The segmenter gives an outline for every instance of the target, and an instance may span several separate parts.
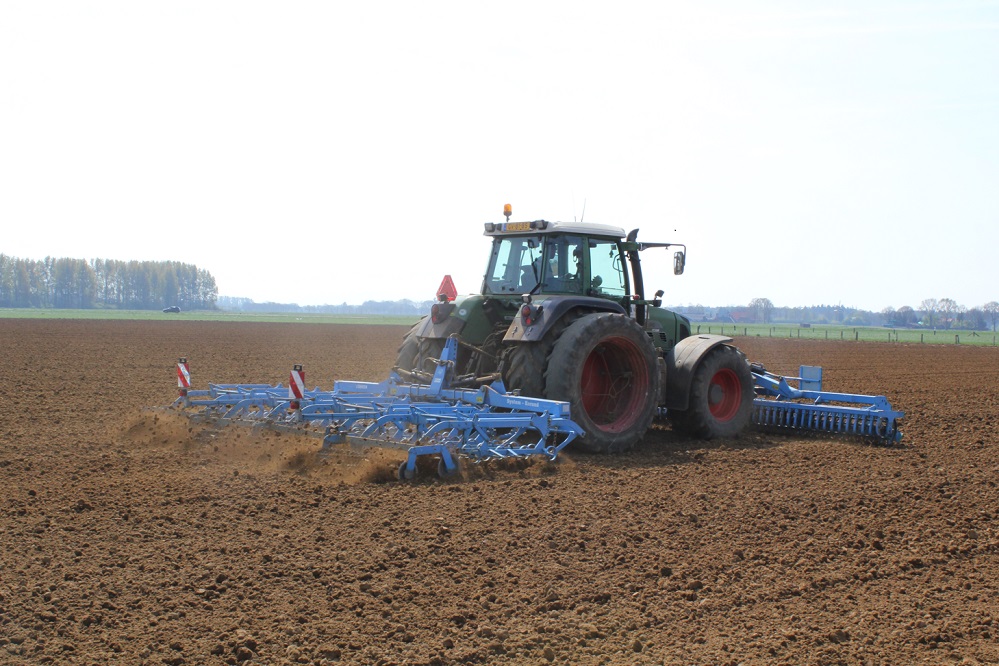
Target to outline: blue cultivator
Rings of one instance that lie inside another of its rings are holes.
[[[384,382],[338,381],[332,391],[305,390],[302,366],[294,365],[288,386],[261,384],[211,384],[207,390],[191,390],[187,359],[180,359],[177,369],[180,396],[172,407],[183,411],[193,420],[222,426],[232,423],[289,431],[323,438],[323,452],[342,444],[396,448],[408,452],[397,473],[401,479],[414,479],[418,457],[431,456],[438,458],[438,474],[444,478],[457,472],[459,458],[482,460],[539,456],[554,460],[562,449],[585,434],[580,426],[570,419],[570,403],[509,394],[498,377],[480,378],[474,383],[494,379],[475,388],[452,388],[457,382],[454,371],[459,341],[452,336],[445,345],[432,376],[401,373],[418,382],[405,381],[395,372]],[[758,429],[787,434],[803,431],[854,436],[889,444],[901,441],[900,422],[904,413],[893,410],[886,397],[827,392],[822,390],[822,367],[801,366],[798,378],[775,375],[756,363],[750,365],[756,386],[751,421]]]
[[[806,431],[856,436],[888,444],[898,443],[903,438],[898,425],[904,414],[892,408],[886,397],[828,392],[822,390],[822,367],[800,366],[799,377],[786,377],[769,373],[759,364],[751,364],[758,397],[754,400],[752,423],[760,428],[777,432]],[[798,388],[791,387],[789,381],[797,382]]]
[[[337,381],[332,391],[305,390],[302,366],[294,366],[289,387],[254,384],[212,384],[208,390],[190,390],[190,374],[184,358],[178,364],[178,384],[181,392],[173,407],[185,410],[193,419],[219,424],[259,425],[323,437],[323,451],[340,444],[397,448],[408,452],[407,460],[400,465],[399,478],[413,479],[418,456],[438,456],[438,473],[443,477],[456,473],[458,457],[482,460],[519,457],[542,456],[553,460],[562,449],[584,433],[570,418],[569,403],[510,395],[499,380],[475,389],[450,388],[457,351],[457,339],[448,339],[430,384],[407,384],[394,372],[387,381],[378,383]]]

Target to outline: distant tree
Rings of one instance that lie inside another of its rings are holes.
[[[73,308],[74,273],[71,259],[65,258],[60,258],[55,260],[53,267],[53,306],[56,308]]]
[[[799,323],[810,323],[813,319],[811,308],[804,307],[783,308],[787,314],[788,320]]]
[[[947,298],[943,298],[938,301],[938,310],[940,314],[941,322],[944,324],[945,328],[951,328],[956,318],[960,306],[953,299]]]
[[[162,299],[164,306],[168,306],[177,304],[178,298],[178,283],[177,272],[171,269],[164,271],[163,277],[160,282],[162,293]]]
[[[76,297],[75,307],[83,309],[93,307],[96,296],[96,288],[97,284],[94,272],[91,266],[85,261],[81,259],[73,260],[75,276],[74,277]]]
[[[844,321],[847,325],[856,326],[866,326],[871,325],[870,316],[866,311],[855,309],[849,309],[849,316]]]
[[[28,262],[23,259],[17,259],[15,263],[14,294],[14,307],[26,308],[30,306],[31,302],[31,281],[29,271]]]
[[[886,306],[881,312],[884,326],[889,327],[893,327],[897,325],[897,311],[891,306]]]
[[[32,286],[33,296],[32,307],[37,307],[48,308],[52,307],[52,268],[54,264],[54,260],[50,257],[46,257],[44,260],[35,262],[32,274]]]
[[[985,314],[980,308],[972,308],[967,311],[964,318],[965,318],[966,327],[972,330],[985,330],[988,326]]]
[[[7,276],[10,269],[10,258],[0,252],[0,307],[10,307],[11,289],[8,282]]]
[[[196,269],[197,301],[199,307],[206,309],[215,309],[218,296],[218,288],[214,277],[206,270]]]
[[[956,323],[959,328],[965,328],[967,319],[968,309],[967,307],[963,305],[957,304],[954,313],[954,318]]]
[[[774,309],[773,303],[767,298],[754,298],[749,304],[749,308],[755,311],[756,315],[756,321],[764,323],[769,323]]]
[[[910,326],[914,324],[917,319],[915,311],[909,306],[901,306],[896,313],[896,326]]]
[[[990,301],[982,306],[982,309],[991,325],[992,330],[995,332],[997,327],[997,323],[999,323],[999,302],[995,301]]]
[[[924,299],[920,305],[920,311],[923,312],[923,320],[924,324],[930,327],[934,327],[937,319],[937,313],[939,309],[939,302],[936,298]]]

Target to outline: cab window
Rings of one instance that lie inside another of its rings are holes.
[[[560,236],[546,238],[541,293],[566,293],[583,294],[583,259],[582,249],[585,245],[582,238],[577,236]]]
[[[620,299],[627,295],[628,283],[617,242],[613,241],[589,240],[590,264],[590,277],[589,294],[595,296],[602,296]]]
[[[483,292],[495,294],[528,293],[536,287],[542,271],[542,240],[540,236],[520,236],[495,238],[484,282]]]

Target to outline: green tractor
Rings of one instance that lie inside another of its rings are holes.
[[[570,402],[572,417],[587,433],[573,445],[591,452],[613,453],[628,450],[640,440],[657,416],[667,417],[675,430],[704,439],[735,436],[749,423],[753,409],[754,379],[744,355],[725,336],[692,334],[687,318],[661,307],[661,289],[651,300],[646,297],[639,254],[648,249],[674,248],[674,274],[683,274],[686,248],[680,244],[638,242],[637,229],[627,234],[621,228],[599,224],[538,221],[485,223],[485,235],[492,238],[492,250],[480,293],[453,299],[441,293],[429,314],[410,330],[400,347],[395,371],[408,380],[425,381],[432,373],[446,340],[454,334],[461,342],[454,375],[459,385],[478,385],[501,377],[506,388],[526,396]]]

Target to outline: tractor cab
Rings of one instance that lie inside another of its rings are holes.
[[[491,307],[516,310],[521,302],[543,309],[576,307],[591,311],[617,311],[630,316],[652,333],[658,347],[665,352],[677,342],[690,334],[689,323],[685,318],[661,308],[661,290],[650,299],[646,297],[639,253],[650,248],[680,248],[673,256],[674,274],[682,274],[685,266],[685,249],[681,244],[637,242],[638,229],[626,234],[623,228],[601,224],[536,221],[525,222],[486,223],[484,234],[494,240],[480,295],[495,304]],[[547,326],[513,326],[506,339],[510,340],[546,334]]]
[[[486,225],[486,234],[494,239],[482,290],[484,296],[515,296],[518,300],[523,295],[569,295],[599,297],[622,302],[630,292],[629,275],[625,269],[620,246],[621,240],[625,235],[623,229],[602,225],[542,221]]]
[[[596,313],[620,314],[632,320],[646,333],[659,355],[664,356],[679,342],[690,335],[690,323],[685,317],[661,307],[662,290],[650,298],[646,298],[639,253],[648,248],[684,248],[679,244],[637,242],[637,229],[627,234],[622,227],[593,223],[536,221],[510,222],[508,206],[506,223],[485,223],[484,234],[493,241],[480,293],[459,295],[440,290],[429,314],[411,330],[411,346],[398,365],[406,369],[420,366],[423,358],[434,358],[450,335],[458,335],[464,344],[459,351],[458,365],[482,373],[493,372],[505,350],[512,345],[540,343],[538,349],[546,349],[563,328],[580,317]],[[684,251],[674,254],[674,273],[683,273]]]

